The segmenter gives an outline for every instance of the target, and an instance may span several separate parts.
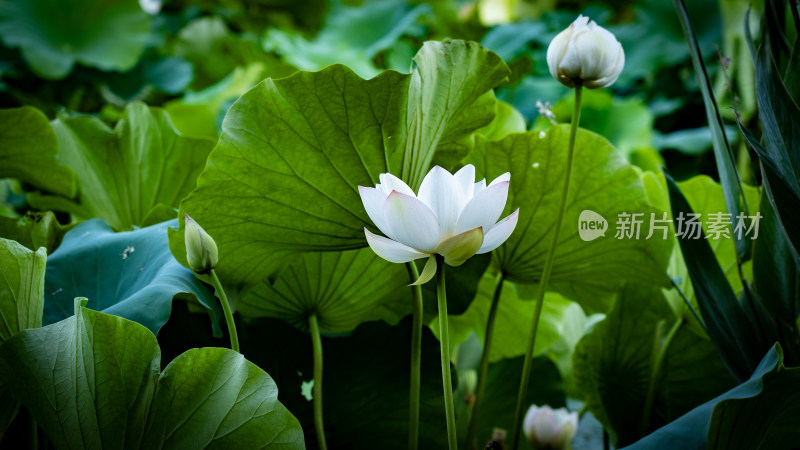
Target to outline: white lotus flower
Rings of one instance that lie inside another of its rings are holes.
[[[571,88],[575,86],[575,81],[582,81],[583,85],[590,89],[594,89],[608,87],[616,81],[624,66],[625,58],[623,48],[614,35],[588,18],[580,15],[569,27],[557,35],[551,42],[548,48],[546,57],[551,75],[563,84]]]
[[[425,177],[420,187],[418,196],[403,181],[389,173],[380,174],[380,183],[375,188],[358,186],[360,195],[366,211],[372,221],[387,237],[374,234],[364,228],[368,244],[378,256],[390,262],[403,263],[425,257],[430,257],[417,284],[427,282],[436,272],[435,254],[441,255],[449,266],[458,266],[474,255],[490,252],[507,240],[517,224],[519,209],[498,222],[507,201],[510,174],[506,173],[498,177],[487,186],[485,180],[475,183],[475,167],[468,164],[454,174],[436,165]]]
[[[554,410],[547,406],[539,407],[532,405],[529,409],[524,419],[524,432],[532,446],[536,449],[551,449],[556,450],[567,449],[577,430],[578,420],[578,416],[577,412],[568,412],[565,408],[561,408]]]

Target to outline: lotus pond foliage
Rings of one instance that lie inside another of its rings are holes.
[[[0,0],[0,448],[348,449],[788,449],[800,446],[800,47],[800,5],[790,0],[733,1],[317,0],[302,2],[146,0]]]

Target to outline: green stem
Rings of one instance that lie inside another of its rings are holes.
[[[323,373],[323,361],[321,337],[317,316],[315,314],[311,314],[308,319],[309,323],[309,327],[312,339],[313,355],[313,409],[315,428],[317,436],[318,444],[320,450],[327,450],[327,446],[324,429],[323,418],[322,383]]]
[[[413,315],[411,345],[411,362],[410,385],[409,412],[409,450],[416,450],[418,446],[418,437],[420,402],[419,404],[421,377],[421,348],[423,301],[421,285],[411,286],[413,300],[412,307]],[[405,263],[412,283],[416,281],[419,277],[419,273],[417,268],[413,261]]]
[[[474,448],[480,404],[484,394],[492,343],[494,326],[503,285],[504,275],[502,271],[498,273],[496,280],[496,286],[488,317],[483,349],[478,374],[478,381],[473,409],[467,433],[466,444],[467,448]]]
[[[229,301],[220,281],[213,268],[210,272],[212,283],[219,298],[224,314],[230,338],[231,345],[231,349],[239,353],[240,350],[237,331]]]
[[[440,336],[441,359],[443,386],[447,423],[447,432],[448,436],[449,450],[457,450],[457,442],[453,394],[450,364],[448,320],[446,298],[445,273],[444,259],[440,255],[436,255],[437,267],[437,290]]]
[[[566,205],[572,171],[575,143],[580,117],[580,110],[582,91],[581,83],[576,83],[574,109],[570,131],[569,144],[567,156],[565,179],[561,195],[560,205],[554,228],[554,235],[546,257],[539,285],[535,310],[531,326],[518,394],[513,431],[512,430],[510,450],[518,450],[523,414],[523,410],[526,400],[535,343],[544,297],[551,272]]]
[[[648,389],[639,429],[639,435],[644,437],[650,425],[650,416],[659,380],[659,376],[668,349],[677,332],[684,323],[684,318],[678,318],[662,341],[662,335],[664,322],[662,320],[657,326],[654,340],[653,357]]]

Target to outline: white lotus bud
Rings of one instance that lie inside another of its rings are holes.
[[[185,224],[185,242],[187,253],[187,261],[192,271],[201,274],[209,273],[218,263],[218,250],[215,242],[187,213]]]
[[[548,406],[538,407],[533,404],[525,415],[523,428],[525,434],[532,446],[536,449],[550,449],[557,450],[568,449],[571,441],[577,432],[578,416],[576,412],[569,413],[564,407],[554,410]]]
[[[564,85],[571,88],[579,82],[584,86],[590,89],[594,89],[608,87],[616,81],[624,66],[625,58],[623,48],[614,35],[588,18],[581,15],[566,29],[557,35],[551,42],[547,51],[547,61],[551,75]]]

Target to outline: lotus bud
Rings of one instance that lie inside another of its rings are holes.
[[[524,419],[524,432],[531,445],[536,449],[550,449],[554,450],[569,449],[571,441],[575,435],[577,430],[578,417],[577,412],[570,413],[564,407],[554,410],[547,406],[539,407],[532,405],[529,409]]]
[[[204,274],[208,273],[218,265],[218,250],[215,242],[189,215],[185,215],[185,244],[187,252],[187,259],[190,269],[199,274]]]
[[[564,85],[571,88],[579,83],[590,89],[594,89],[608,87],[616,81],[623,68],[625,60],[623,48],[614,35],[588,18],[581,15],[566,29],[557,35],[551,42],[547,51],[547,61],[551,75]]]

